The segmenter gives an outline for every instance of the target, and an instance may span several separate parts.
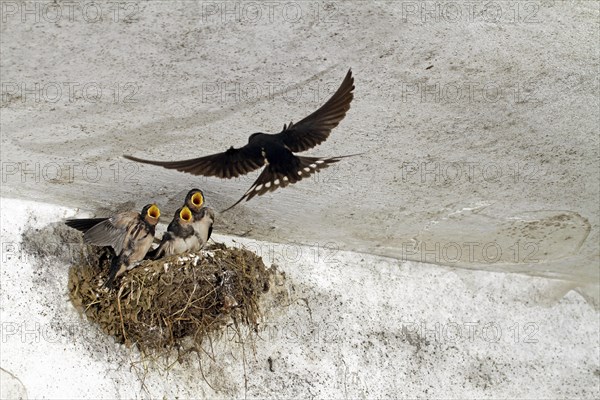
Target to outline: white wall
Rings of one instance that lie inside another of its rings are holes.
[[[244,334],[245,346],[240,346],[232,328],[206,347],[201,366],[196,356],[185,357],[180,365],[173,354],[167,367],[140,361],[139,353],[118,345],[77,313],[66,296],[70,246],[77,251],[76,240],[63,246],[63,253],[53,254],[57,237],[53,222],[72,215],[73,210],[32,202],[3,199],[2,215],[5,250],[1,273],[2,289],[2,398],[8,398],[20,388],[31,398],[171,398],[178,397],[227,398],[312,397],[325,398],[367,398],[414,397],[425,392],[428,397],[482,398],[487,397],[593,397],[598,393],[597,382],[597,312],[566,283],[523,275],[447,268],[342,251],[217,236],[231,246],[247,246],[270,262],[276,261],[286,280],[278,280],[262,305],[265,315],[258,338],[252,340]],[[19,242],[22,231],[33,246]]]

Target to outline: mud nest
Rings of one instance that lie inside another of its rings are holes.
[[[131,346],[136,344],[142,352],[159,352],[175,348],[199,348],[206,336],[222,331],[226,325],[232,322],[246,324],[252,331],[257,329],[260,316],[259,297],[269,289],[274,267],[267,269],[259,256],[247,250],[217,245],[206,251],[169,257],[154,261],[146,260],[123,276],[114,291],[104,287],[110,262],[105,250],[87,249],[80,262],[71,268],[69,274],[69,293],[73,304],[85,314],[88,319],[98,324],[104,332],[115,337],[118,342]]]

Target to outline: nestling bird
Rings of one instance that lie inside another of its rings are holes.
[[[192,213],[188,207],[184,206],[177,210],[173,219],[168,226],[167,230],[163,235],[161,242],[157,248],[148,252],[147,258],[156,259],[167,256],[193,251],[199,250],[199,243],[194,233],[193,221],[193,217]]]
[[[124,212],[109,218],[77,219],[69,219],[64,222],[69,226],[84,232],[84,243],[100,246],[110,246],[114,251],[109,272],[109,276],[105,286],[113,287],[114,280],[126,271],[136,266],[139,261],[143,260],[154,240],[155,229],[160,217],[160,209],[154,204],[147,204],[140,213],[134,211]]]
[[[297,182],[323,169],[347,156],[341,156],[328,158],[298,156],[293,153],[309,150],[326,140],[331,132],[345,116],[353,98],[354,80],[350,69],[341,85],[329,100],[319,109],[295,124],[284,125],[283,130],[278,134],[255,133],[250,136],[246,145],[240,148],[230,147],[227,151],[198,158],[179,161],[153,161],[126,155],[124,157],[130,160],[164,167],[196,175],[212,176],[229,179],[249,173],[266,165],[262,172],[247,192],[234,204],[225,211],[230,209],[245,199],[247,201],[254,197]]]
[[[204,193],[199,189],[192,189],[187,193],[185,200],[185,204],[191,211],[193,215],[193,222],[194,232],[200,243],[200,248],[202,248],[210,238],[212,233],[215,216],[214,211],[210,208],[204,206]]]
[[[199,250],[204,247],[211,235],[214,221],[214,213],[209,207],[203,207],[204,201],[204,197],[202,191],[198,189],[192,189],[187,194],[185,200],[185,205],[177,210],[173,219],[167,228],[158,247],[148,252],[146,258],[154,259],[189,252],[194,252]]]

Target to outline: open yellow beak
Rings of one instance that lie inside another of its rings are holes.
[[[154,204],[148,209],[147,214],[148,216],[155,219],[159,219],[160,215],[160,211],[157,205]]]
[[[198,207],[200,207],[203,205],[204,201],[204,199],[201,193],[198,192],[194,194],[191,199],[193,204]]]
[[[192,214],[190,210],[187,206],[184,206],[180,212],[179,217],[180,215],[180,219],[187,222],[191,221],[192,218]]]

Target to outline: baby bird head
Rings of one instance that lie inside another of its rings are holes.
[[[149,204],[143,207],[141,214],[145,221],[154,226],[158,223],[160,216],[160,210],[156,204]]]
[[[181,224],[185,224],[192,223],[193,221],[193,215],[191,211],[187,206],[184,206],[178,210],[178,215],[179,221]]]
[[[202,208],[205,202],[203,192],[199,189],[193,189],[188,192],[185,201],[185,205],[192,211],[196,212]]]

